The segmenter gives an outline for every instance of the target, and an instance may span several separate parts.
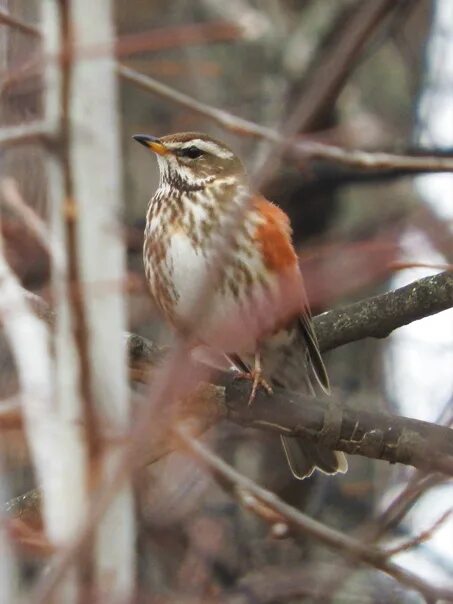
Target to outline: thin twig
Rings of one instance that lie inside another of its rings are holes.
[[[11,15],[8,11],[0,8],[0,24],[6,25],[24,33],[28,34],[34,37],[41,37],[41,31],[38,27],[24,21],[16,17]]]
[[[438,172],[453,171],[453,158],[430,155],[401,155],[392,153],[351,150],[310,140],[301,139],[289,140],[275,130],[255,123],[199,101],[183,93],[152,78],[123,65],[118,65],[118,72],[121,77],[149,92],[178,104],[213,121],[224,128],[240,135],[250,136],[286,145],[285,152],[290,153],[299,159],[319,159],[354,167],[369,171],[377,170],[398,169],[417,172],[424,171]]]
[[[46,141],[52,134],[47,124],[42,121],[36,121],[22,124],[15,126],[11,126],[0,129],[0,146],[7,147]]]
[[[4,204],[18,216],[19,216],[26,227],[34,236],[44,250],[51,256],[53,252],[51,245],[51,239],[49,231],[45,222],[38,215],[31,206],[27,205],[21,195],[16,181],[11,178],[5,178],[0,183],[0,190],[2,194],[2,200]]]
[[[397,5],[394,0],[374,0],[374,1],[360,3],[346,9],[350,11],[343,35],[330,50],[326,57],[317,56],[316,69],[314,75],[304,87],[305,93],[301,102],[303,115],[300,132],[308,131],[313,128],[320,116],[326,111],[326,107],[332,107],[353,66],[357,64],[364,46],[369,42],[370,37],[374,31]]]
[[[291,530],[307,535],[320,541],[329,547],[337,551],[342,555],[347,554],[356,560],[383,571],[411,589],[417,590],[431,600],[443,599],[449,602],[453,602],[453,589],[437,587],[427,582],[420,577],[388,560],[384,551],[377,547],[366,545],[309,517],[286,503],[273,493],[261,487],[253,481],[238,472],[210,451],[181,427],[179,433],[188,450],[212,472],[216,478],[235,495],[238,491],[247,492],[260,501],[278,516],[284,518]],[[262,518],[267,521],[266,517]]]
[[[418,535],[398,545],[391,547],[385,549],[387,556],[390,557],[396,554],[412,549],[429,540],[438,529],[449,519],[452,514],[453,510],[450,508],[443,513],[433,524],[431,527],[423,531]]]

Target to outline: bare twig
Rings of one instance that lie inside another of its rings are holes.
[[[41,121],[37,121],[18,125],[16,126],[11,126],[0,129],[0,146],[7,147],[45,141],[52,135],[47,125]]]
[[[447,510],[434,522],[432,526],[410,539],[403,542],[398,545],[384,549],[389,557],[416,547],[429,540],[438,529],[449,519],[453,511],[451,508]]]
[[[24,201],[21,195],[16,181],[11,178],[5,178],[0,183],[0,190],[2,194],[3,203],[11,210],[20,217],[24,224],[29,230],[47,253],[51,256],[53,252],[51,246],[51,240],[49,231],[45,223],[29,205]]]
[[[224,128],[240,135],[250,136],[286,145],[285,151],[299,159],[319,159],[371,171],[376,170],[398,169],[417,172],[424,171],[440,172],[453,171],[453,158],[425,154],[412,156],[381,152],[371,152],[345,149],[340,147],[304,139],[288,140],[276,131],[272,129],[233,115],[225,111],[201,102],[158,81],[123,65],[118,65],[118,72],[121,77],[145,90],[178,104],[213,121]]]
[[[34,37],[41,37],[41,32],[39,28],[20,19],[12,15],[6,10],[2,8],[0,10],[0,24],[4,24],[17,30],[30,35]]]
[[[301,123],[300,133],[312,129],[316,122],[326,109],[334,104],[336,96],[346,81],[351,69],[359,60],[363,47],[369,42],[370,36],[374,31],[397,5],[394,0],[373,0],[369,2],[364,2],[347,8],[349,16],[342,36],[330,50],[326,57],[316,57],[316,69],[313,77],[304,85],[305,93],[302,100],[303,119]]]
[[[409,480],[399,495],[387,506],[385,510],[376,517],[371,519],[354,535],[361,540],[371,544],[377,544],[391,528],[395,528],[400,523],[404,516],[421,495],[436,484],[440,484],[445,479],[441,474],[418,471]],[[344,558],[341,563],[337,566],[327,582],[324,582],[321,594],[321,601],[325,600],[332,596],[354,571],[354,566],[352,558]],[[396,549],[406,549],[412,545],[416,545],[415,540],[423,537],[423,533],[413,540],[406,541]],[[430,530],[436,530],[436,524]],[[389,552],[389,547],[385,551]]]
[[[352,538],[313,519],[287,504],[273,493],[261,487],[250,479],[244,476],[223,461],[190,435],[186,430],[179,428],[181,438],[189,450],[203,465],[207,466],[217,479],[235,495],[238,491],[247,492],[261,502],[279,517],[283,517],[292,531],[298,532],[316,539],[343,555],[347,554],[357,560],[385,572],[407,587],[418,591],[431,600],[443,599],[449,602],[453,602],[453,589],[437,587],[425,581],[420,577],[388,560],[384,551],[374,546],[368,546]]]

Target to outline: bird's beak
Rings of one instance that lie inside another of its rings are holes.
[[[133,139],[160,155],[166,155],[169,151],[161,141],[156,137],[148,135],[133,135]]]

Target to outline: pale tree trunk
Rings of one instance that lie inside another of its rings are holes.
[[[0,529],[0,602],[15,602],[17,583],[17,569],[16,560],[12,549],[10,545],[8,535],[4,524]],[[8,53],[8,29],[4,27],[0,33],[0,69],[4,74],[8,68],[8,63],[7,59]],[[0,463],[0,505],[4,505],[9,495],[2,463]],[[0,10],[8,12],[8,0],[0,0]]]
[[[57,404],[60,415],[70,428],[65,456],[68,462],[67,472],[61,483],[60,509],[70,516],[65,534],[58,535],[60,543],[75,536],[81,520],[85,520],[89,493],[88,474],[89,456],[97,446],[101,452],[96,464],[97,488],[115,472],[121,450],[118,444],[104,445],[109,437],[111,442],[120,442],[129,425],[129,418],[125,346],[122,335],[125,328],[125,307],[122,290],[125,273],[125,256],[118,220],[122,188],[118,132],[117,95],[113,53],[113,30],[110,0],[73,0],[62,4],[55,2],[43,2],[45,36],[48,56],[58,56],[58,46],[53,42],[64,29],[64,20],[71,31],[72,46],[70,60],[58,67],[56,62],[48,61],[46,88],[46,123],[50,131],[62,134],[59,161],[50,156],[48,161],[49,189],[52,198],[53,280],[57,314],[55,349]],[[135,577],[135,542],[133,498],[130,484],[120,489],[108,508],[96,533],[94,557],[96,576],[96,592],[110,602],[126,602],[132,597]],[[93,442],[87,412],[94,407],[97,429],[94,438],[105,435],[105,442]],[[66,580],[65,599],[68,595],[68,583],[74,575]],[[83,300],[82,306],[77,306],[76,299]]]
[[[113,4],[111,0],[71,0],[70,19],[73,30],[74,56],[71,73],[69,108],[70,126],[70,158],[77,211],[77,245],[82,293],[85,305],[90,373],[90,392],[106,435],[123,435],[129,426],[129,418],[125,345],[123,334],[126,324],[125,304],[122,291],[125,278],[125,252],[118,221],[122,192],[119,134],[118,97],[114,55]],[[127,484],[121,488],[107,511],[97,532],[96,545],[97,584],[101,594],[109,594],[108,602],[122,602],[132,594],[135,569],[134,547],[135,535],[132,490]],[[115,444],[105,449],[102,473],[106,479],[116,468],[121,450]]]
[[[63,169],[60,160],[51,153],[47,158],[48,193],[50,204],[52,248],[52,281],[55,309],[54,349],[55,411],[59,419],[62,440],[60,449],[55,452],[60,465],[56,482],[56,491],[50,503],[45,502],[46,532],[51,541],[59,546],[68,545],[76,536],[86,518],[88,506],[88,455],[83,427],[83,408],[79,389],[80,369],[73,334],[69,300],[69,289],[63,207],[64,201]],[[42,7],[42,24],[46,35],[44,39],[44,51],[47,58],[44,77],[45,89],[45,125],[54,137],[59,133],[61,114],[61,69],[56,58],[61,49],[60,18],[57,2],[43,2]],[[76,572],[71,570],[60,588],[58,596],[68,602],[76,602],[80,596]]]

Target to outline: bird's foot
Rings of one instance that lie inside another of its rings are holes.
[[[247,372],[238,372],[236,379],[244,379],[248,380],[252,382],[252,389],[248,401],[248,406],[251,406],[255,399],[258,388],[260,385],[269,395],[273,394],[272,388],[262,375],[262,372],[260,368],[258,369],[255,368]]]

